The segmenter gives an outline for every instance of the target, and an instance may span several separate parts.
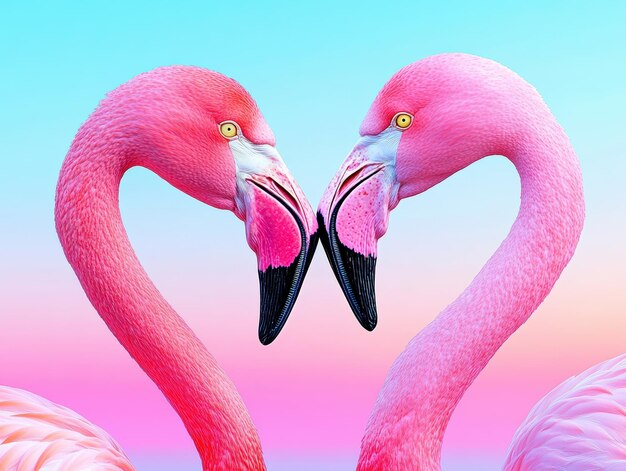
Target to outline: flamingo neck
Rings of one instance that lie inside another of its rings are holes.
[[[509,150],[508,156],[519,172],[521,181],[521,204],[517,218],[508,236],[465,291],[430,324],[413,339],[391,368],[373,411],[362,444],[358,470],[402,469],[439,470],[443,436],[452,413],[464,393],[499,348],[529,317],[548,294],[573,254],[583,226],[584,206],[581,175],[578,160],[564,132],[546,109],[545,119]]]
[[[204,470],[221,469],[265,470],[258,434],[235,387],[197,337],[160,294],[140,264],[130,244],[121,219],[118,201],[119,184],[125,171],[136,163],[126,151],[118,150],[119,144],[101,144],[102,136],[94,135],[83,129],[78,135],[62,167],[57,189],[55,213],[57,231],[66,256],[76,273],[89,299],[113,334],[163,393],[181,418],[201,457]]]

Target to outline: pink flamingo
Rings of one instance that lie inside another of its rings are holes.
[[[217,73],[194,67],[166,67],[138,76],[110,93],[79,130],[62,167],[57,188],[55,213],[57,230],[66,255],[92,304],[115,336],[162,391],[182,419],[199,452],[204,470],[265,470],[258,434],[237,390],[200,341],[160,294],[137,260],[124,229],[118,205],[118,188],[124,172],[137,164],[146,167],[186,193],[211,206],[232,211],[245,222],[248,244],[257,253],[261,292],[260,341],[266,344],[274,339],[287,319],[299,290],[314,249],[317,226],[314,214],[274,146],[274,137],[251,96],[237,82]],[[27,392],[4,387],[0,389],[0,470],[129,470],[133,468],[119,446],[105,432],[70,411]]]
[[[402,199],[425,191],[482,157],[495,154],[507,156],[518,170],[521,180],[521,204],[519,214],[507,238],[464,292],[412,341],[395,361],[380,392],[363,438],[358,470],[439,470],[442,439],[452,412],[468,387],[507,338],[523,324],[547,295],[574,252],[585,220],[582,183],[578,160],[567,137],[535,89],[507,68],[483,58],[460,54],[446,54],[428,58],[403,68],[386,84],[373,103],[359,131],[363,135],[324,194],[318,216],[324,247],[342,288],[359,322],[370,331],[376,326],[374,271],[376,260],[376,242],[386,231],[389,211]],[[516,434],[504,467],[508,470],[626,470],[626,355],[596,366],[560,385],[538,403]]]

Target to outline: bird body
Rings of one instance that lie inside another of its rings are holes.
[[[507,453],[504,470],[509,471],[539,470],[600,471],[620,471],[626,469],[626,353],[594,366],[560,384],[538,402],[517,430]]]
[[[30,392],[14,388],[0,386],[0,469],[8,471],[55,471],[59,470],[70,471],[76,470],[91,471],[133,471],[134,469],[118,444],[105,431],[89,422],[71,410],[55,404]]]

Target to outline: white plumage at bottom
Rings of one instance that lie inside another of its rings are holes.
[[[538,402],[516,432],[508,451],[504,470],[516,471],[626,471],[626,354],[596,365],[563,382]]]
[[[133,471],[134,469],[118,444],[104,431],[71,410],[53,403],[27,391],[8,387],[0,386],[0,471]]]

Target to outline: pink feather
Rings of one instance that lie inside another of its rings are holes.
[[[626,354],[594,366],[560,384],[537,403],[515,433],[503,469],[512,471],[553,470],[589,471],[593,470],[614,471],[626,469]]]
[[[103,430],[69,409],[58,405],[27,391],[8,387],[0,386],[0,469],[20,471],[81,471],[90,470],[113,471],[133,471],[134,469],[118,444]]]

